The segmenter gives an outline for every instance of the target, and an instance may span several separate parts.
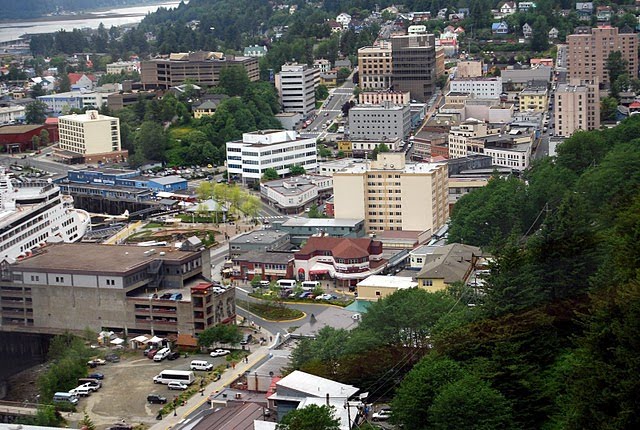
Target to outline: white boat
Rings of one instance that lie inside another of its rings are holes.
[[[78,242],[90,227],[90,216],[85,210],[73,209],[71,197],[61,195],[60,189],[49,179],[45,181],[41,180],[23,182],[12,180],[4,170],[0,170],[0,261],[6,261],[11,263],[29,256],[38,249],[45,246],[49,243],[64,242]]]

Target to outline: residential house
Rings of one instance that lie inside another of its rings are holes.
[[[501,22],[492,24],[492,33],[495,34],[508,34],[509,32],[509,28],[507,23],[503,21]]]
[[[244,48],[243,55],[247,57],[263,57],[267,54],[268,48],[265,46],[256,45],[252,45]]]
[[[431,292],[443,290],[454,283],[459,282],[466,283],[475,268],[478,261],[482,255],[482,251],[480,248],[464,244],[455,243],[439,247],[434,247],[431,253],[425,255],[425,262],[423,268],[416,276],[419,288],[423,288]]]
[[[598,6],[596,9],[596,18],[599,23],[605,22],[609,22],[611,19],[613,12],[611,6]]]
[[[219,105],[220,101],[212,100],[207,100],[202,103],[193,109],[194,118],[199,119],[205,116],[213,116],[218,105]]]
[[[96,81],[96,77],[90,73],[89,75],[82,73],[68,73],[68,76],[72,90],[80,90],[78,89],[92,90]]]
[[[516,13],[517,9],[516,3],[512,1],[508,1],[501,5],[499,9],[500,11],[501,16],[505,17]]]
[[[336,18],[336,23],[337,21],[341,25],[343,29],[347,29],[352,19],[351,15],[350,15],[346,13],[340,13]]]
[[[519,2],[518,5],[518,11],[521,12],[526,12],[536,7],[536,4],[533,2]]]
[[[532,36],[532,31],[533,33],[532,27],[527,23],[525,23],[522,28],[523,34],[526,40]]]
[[[417,282],[413,281],[411,277],[399,276],[393,276],[373,275],[357,283],[357,296],[358,300],[376,301],[382,298],[384,298],[402,289],[414,288],[418,286]]]
[[[548,36],[550,40],[557,40],[559,36],[559,32],[557,28],[553,27],[552,28],[548,33]]]
[[[579,20],[586,21],[590,21],[594,9],[593,2],[577,2],[576,5],[576,10]]]

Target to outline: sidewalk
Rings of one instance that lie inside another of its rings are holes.
[[[270,344],[251,349],[253,351],[248,357],[248,363],[237,363],[235,367],[226,370],[221,376],[220,380],[211,383],[204,388],[204,396],[196,394],[189,399],[184,405],[177,408],[176,411],[177,417],[172,413],[166,416],[160,421],[150,427],[150,430],[166,430],[174,427],[207,402],[210,395],[220,391],[230,385],[238,376],[243,374],[249,370],[267,356],[270,354]],[[259,335],[268,337],[273,335],[262,328]]]

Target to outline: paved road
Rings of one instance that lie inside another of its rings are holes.
[[[322,127],[323,124],[330,124],[340,115],[342,106],[353,97],[353,91],[355,86],[352,80],[353,73],[346,80],[341,87],[330,90],[330,95],[319,110],[315,119],[306,129],[300,131],[302,137],[315,137],[330,140],[335,140],[336,134],[326,132]]]

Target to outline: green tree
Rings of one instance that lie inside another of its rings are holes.
[[[289,167],[289,172],[291,176],[295,176],[304,175],[306,172],[305,168],[303,166],[297,165],[293,165]]]
[[[139,165],[146,161],[162,161],[166,159],[165,151],[166,152],[168,140],[163,128],[161,124],[153,121],[144,121],[141,125],[135,137],[135,154],[143,157],[139,161]]]
[[[427,428],[430,422],[429,409],[442,388],[450,383],[462,378],[464,373],[460,365],[454,361],[445,357],[440,357],[434,354],[429,354],[418,363],[406,376],[402,381],[392,401],[393,421],[406,427],[417,430]]]
[[[342,67],[344,68],[340,68],[337,72],[337,79],[338,83],[342,83],[343,82],[348,78],[351,73],[351,72],[348,68]]]
[[[538,15],[532,25],[532,29],[531,50],[538,52],[543,52],[547,50],[549,46],[548,36],[549,28],[546,17],[543,15]]]
[[[40,142],[43,146],[47,146],[50,142],[50,138],[49,133],[46,129],[43,129],[40,134]]]
[[[60,79],[58,85],[58,91],[61,92],[69,92],[71,89],[71,84],[70,79],[67,73],[66,72],[66,67],[61,74]]]
[[[47,117],[48,106],[43,102],[39,101],[35,101],[28,104],[25,109],[25,119],[28,124],[43,124]]]
[[[608,83],[611,84],[615,83],[619,76],[626,73],[628,65],[627,61],[623,59],[621,51],[611,51],[607,59],[606,66],[609,75],[609,79]]]
[[[329,92],[326,86],[322,84],[321,84],[316,87],[315,92],[315,99],[318,100],[324,100],[329,96]]]
[[[277,430],[340,430],[340,420],[335,417],[335,410],[333,406],[311,404],[303,408],[294,410],[286,414],[281,421],[276,427]]]
[[[254,274],[254,275],[251,280],[251,284],[253,288],[257,288],[261,286],[260,282],[262,281],[262,276],[258,274]]]
[[[261,180],[263,182],[274,180],[279,178],[279,174],[275,168],[268,168],[263,171],[263,174]]]
[[[34,135],[31,140],[32,146],[32,150],[37,150],[40,144],[40,138],[38,135]]]
[[[473,376],[467,376],[444,386],[434,400],[429,410],[429,418],[433,429],[440,430],[468,429],[475,430],[500,429],[514,428],[514,423],[512,417],[512,413],[509,403],[505,397],[487,383]]]
[[[86,412],[87,411],[84,411],[82,420],[79,422],[80,426],[82,429],[91,430],[96,430],[96,426]]]
[[[246,70],[240,65],[224,66],[220,71],[219,86],[223,88],[228,95],[233,96],[243,96],[248,88],[250,82]]]
[[[600,100],[600,117],[601,121],[610,121],[615,120],[617,111],[618,101],[615,97],[606,97]]]
[[[217,343],[228,344],[237,344],[242,339],[242,335],[238,326],[234,324],[218,324],[205,330],[198,335],[198,345],[207,348]]]
[[[45,95],[46,93],[41,84],[37,83],[31,87],[31,97],[35,99],[36,98]]]

